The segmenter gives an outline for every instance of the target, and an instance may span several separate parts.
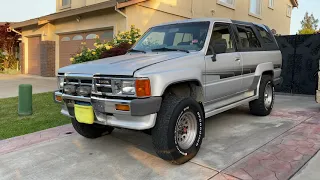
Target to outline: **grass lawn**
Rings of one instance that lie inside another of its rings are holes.
[[[0,99],[0,140],[22,135],[54,127],[70,123],[70,119],[60,114],[61,106],[58,104],[54,103],[53,98],[52,92],[48,93],[37,94],[33,95],[33,115],[25,117],[19,117],[17,111],[18,113],[18,97],[2,99]]]

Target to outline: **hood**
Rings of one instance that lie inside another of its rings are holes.
[[[88,62],[84,63],[67,66],[59,69],[58,73],[71,73],[88,74],[93,75],[93,74],[116,75],[133,76],[134,72],[145,67],[165,61],[175,59],[181,57],[187,56],[189,54],[182,52],[168,52],[164,53],[149,53],[145,54],[141,53],[130,53],[125,55],[108,58]]]

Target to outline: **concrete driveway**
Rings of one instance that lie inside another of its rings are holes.
[[[33,93],[37,93],[48,92],[56,90],[57,87],[56,78],[51,78],[35,76],[25,75],[10,75],[0,74],[0,90],[1,88],[0,94],[0,98],[2,98],[13,97],[18,96],[18,88],[20,84],[31,84],[33,87]]]
[[[114,179],[214,179],[273,179],[277,180],[291,178],[320,148],[320,116],[319,105],[315,103],[313,97],[283,96],[277,96],[273,114],[267,117],[258,117],[248,114],[248,106],[243,106],[210,118],[206,120],[206,135],[199,153],[192,161],[180,166],[172,165],[159,159],[155,154],[152,147],[151,137],[140,132],[125,130],[116,130],[110,135],[94,140],[85,139],[77,134],[67,135],[58,128],[36,134],[15,138],[2,143],[3,148],[11,151],[3,151],[0,157],[0,179]],[[69,124],[68,131],[73,131]]]

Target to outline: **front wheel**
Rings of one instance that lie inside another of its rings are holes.
[[[200,148],[202,141],[204,133],[204,116],[201,108],[199,104],[194,99],[190,98],[182,98],[177,96],[173,94],[168,94],[164,99],[160,111],[159,111],[156,124],[152,131],[152,135],[153,143],[155,150],[159,157],[165,160],[175,164],[182,164],[189,161],[196,155]]]
[[[259,93],[259,98],[249,103],[250,108],[250,112],[254,115],[261,116],[266,116],[270,114],[273,108],[274,102],[274,86],[273,81],[271,76],[267,75],[263,75],[260,82],[260,86],[258,91]]]

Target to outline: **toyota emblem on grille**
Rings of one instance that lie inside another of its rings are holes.
[[[105,84],[110,85],[111,84],[110,80],[99,80],[98,83],[101,84]]]

